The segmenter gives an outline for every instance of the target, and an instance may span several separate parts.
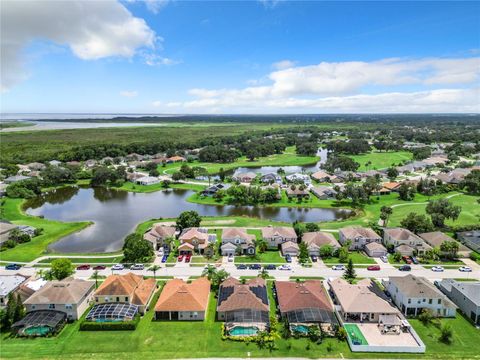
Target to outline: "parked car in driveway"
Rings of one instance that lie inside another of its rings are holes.
[[[283,265],[282,265],[277,269],[282,270],[292,270],[291,266],[287,264]]]
[[[185,258],[185,262],[188,263],[191,261],[191,255],[186,255]]]
[[[332,270],[345,270],[345,266],[343,265],[334,265],[333,267],[332,265]]]
[[[399,267],[399,271],[411,271],[411,266],[407,265],[403,265]]]
[[[472,272],[472,269],[470,267],[466,266],[461,266],[459,269],[459,271],[464,272]]]
[[[233,262],[234,261],[234,257],[231,253],[228,257],[228,262]]]
[[[76,270],[88,270],[90,269],[90,265],[84,264],[85,265],[80,265],[76,267]]]
[[[114,270],[122,270],[124,269],[124,265],[122,264],[117,264],[113,265],[111,269]]]
[[[287,254],[286,256],[285,254],[285,259],[287,263],[291,263],[292,261],[292,260],[291,256]]]
[[[267,270],[275,270],[276,268],[276,266],[272,264],[267,264],[269,265],[265,265],[264,268]]]
[[[419,264],[419,262],[417,258],[412,256],[411,259],[414,265],[415,264]]]
[[[377,271],[381,270],[381,269],[379,265],[371,265],[373,266],[368,266],[367,269],[369,271]]]
[[[409,256],[403,256],[402,259],[408,264],[412,264],[412,261]]]
[[[161,262],[164,263],[167,261],[168,257],[168,255],[164,255],[162,258]]]
[[[244,270],[247,269],[247,265],[245,264],[240,264],[235,267],[240,270]]]
[[[6,270],[19,270],[21,267],[21,265],[17,264],[7,264],[5,267]]]
[[[433,266],[431,269],[432,271],[437,272],[443,272],[444,270],[445,269],[441,266]]]
[[[142,264],[133,264],[130,268],[130,270],[142,270],[144,269],[144,265]]]
[[[177,259],[178,262],[182,262],[184,258],[184,255],[179,255]]]
[[[388,259],[387,256],[381,256],[380,258],[384,263],[388,263]]]
[[[311,257],[312,262],[317,262],[317,256],[313,255]]]
[[[106,266],[102,265],[97,265],[92,268],[94,270],[105,270],[106,268]]]

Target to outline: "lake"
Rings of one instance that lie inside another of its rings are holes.
[[[350,214],[350,210],[336,209],[320,209],[238,206],[218,206],[190,203],[185,200],[194,192],[187,190],[171,189],[167,191],[160,191],[149,193],[136,193],[104,188],[89,188],[70,186],[48,192],[39,197],[27,201],[25,207],[28,214],[67,222],[92,220],[94,224],[81,231],[65,237],[50,246],[51,251],[70,253],[99,252],[109,252],[121,249],[125,236],[133,231],[139,223],[155,218],[171,218],[176,217],[183,211],[194,210],[203,216],[238,216],[243,215],[286,222],[300,221],[309,222],[330,221],[347,218]]]

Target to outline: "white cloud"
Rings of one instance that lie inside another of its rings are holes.
[[[161,105],[163,104],[162,101],[157,100],[152,102],[152,106],[157,107],[163,106]]]
[[[272,9],[276,7],[281,1],[282,0],[257,0],[267,9]]]
[[[138,96],[138,91],[132,91],[124,90],[126,91],[121,91],[120,94],[121,96],[126,97],[134,97]]]
[[[144,0],[146,6],[149,11],[155,14],[158,14],[162,8],[164,8],[169,2],[169,0]]]
[[[143,55],[146,64],[150,66],[158,66],[162,65],[166,66],[179,64],[181,62],[177,60],[176,60],[156,54],[152,53],[147,53]]]
[[[46,40],[61,45],[69,47],[74,55],[84,60],[93,60],[111,56],[132,57],[138,48],[145,47],[154,48],[156,39],[154,31],[150,29],[143,19],[135,17],[120,3],[114,0],[92,1],[75,0],[63,1],[1,1],[1,71],[2,75],[1,86],[2,90],[6,90],[16,83],[23,80],[27,77],[24,60],[22,52],[28,44],[35,40]]]
[[[272,64],[272,67],[277,70],[282,70],[294,67],[296,63],[296,62],[289,60],[283,60]]]

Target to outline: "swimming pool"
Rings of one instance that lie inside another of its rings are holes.
[[[308,326],[304,325],[293,325],[292,324],[291,329],[294,332],[298,332],[304,334],[308,334],[309,328]]]
[[[52,330],[52,328],[48,326],[32,326],[28,327],[23,330],[23,334],[29,336],[44,336],[51,332]]]
[[[258,327],[252,326],[235,326],[229,330],[229,335],[236,336],[252,336],[257,334],[259,330]]]
[[[356,324],[344,324],[344,327],[347,333],[347,334],[351,341],[353,345],[368,345],[368,343],[361,331]]]

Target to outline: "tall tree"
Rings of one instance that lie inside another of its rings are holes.
[[[445,225],[445,220],[450,219],[454,221],[457,220],[462,210],[462,208],[451,203],[449,199],[443,198],[444,199],[433,200],[428,202],[426,209],[427,214],[429,214],[432,220],[432,223],[437,227],[443,228]]]
[[[355,273],[353,262],[351,258],[348,261],[343,277],[346,280],[350,283],[353,283],[356,278],[356,271]]]

